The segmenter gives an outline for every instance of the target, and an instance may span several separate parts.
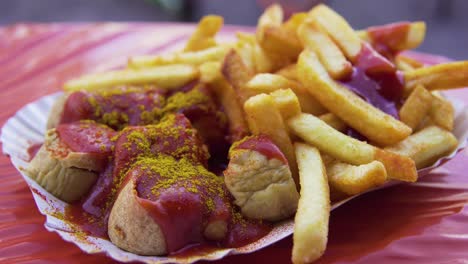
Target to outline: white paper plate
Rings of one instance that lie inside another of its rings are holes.
[[[27,150],[32,145],[43,142],[47,118],[54,101],[62,93],[56,93],[44,97],[25,106],[6,122],[1,132],[0,140],[3,144],[3,153],[10,156],[11,160],[31,189],[35,201],[40,212],[47,217],[45,224],[46,229],[52,232],[56,232],[65,240],[75,244],[86,253],[104,253],[116,260],[124,262],[137,261],[148,263],[190,263],[200,260],[216,260],[230,254],[245,254],[258,250],[274,243],[292,234],[293,230],[293,221],[289,220],[277,223],[272,231],[268,235],[253,243],[239,248],[220,249],[210,253],[204,252],[186,257],[168,257],[140,256],[121,250],[107,240],[91,236],[83,238],[83,235],[75,236],[76,231],[80,229],[79,227],[64,221],[54,216],[63,214],[66,203],[56,198],[24,174],[21,169],[28,166],[29,155]],[[458,151],[466,147],[468,132],[468,109],[462,102],[449,98],[456,108],[455,119],[455,127],[453,132],[459,141],[459,145],[456,151],[445,157],[440,159],[432,166],[418,171],[420,177],[444,162],[454,157]],[[332,210],[356,197],[355,196],[333,204]],[[391,182],[380,188],[384,188],[399,183]]]

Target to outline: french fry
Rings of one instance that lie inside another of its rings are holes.
[[[378,161],[373,161],[367,164],[359,165],[358,166],[352,165],[335,160],[326,166],[326,170],[330,187],[340,192],[350,196],[365,192],[370,189],[383,185],[387,180],[387,174],[384,165]]]
[[[209,15],[202,18],[199,23],[197,27],[192,35],[189,39],[183,51],[197,51],[212,47],[216,45],[216,41],[213,39],[222,26],[223,24],[223,17],[214,15]]]
[[[191,52],[176,53],[160,55],[156,56],[139,56],[130,58],[128,65],[130,69],[131,68],[136,69],[140,68],[151,67],[174,64],[188,64],[196,66],[209,61],[221,61],[226,54],[229,48],[228,46],[215,46],[203,50]]]
[[[276,90],[280,89],[289,88],[295,93],[299,100],[303,112],[310,113],[316,115],[322,114],[327,111],[321,104],[314,99],[300,83],[295,81],[289,80],[279,75],[266,73],[262,74],[256,74],[253,78],[249,80],[245,86],[245,90],[248,97],[250,97],[262,93],[270,93]]]
[[[347,127],[347,125],[340,119],[335,115],[332,113],[325,113],[327,114],[320,115],[319,118],[330,126],[341,132],[343,132]]]
[[[280,5],[276,4],[273,4],[266,8],[264,12],[260,17],[257,24],[257,29],[261,30],[266,26],[281,26],[284,17],[283,10]]]
[[[442,97],[437,96],[433,96],[432,104],[429,113],[429,115],[433,123],[449,131],[453,131],[454,121],[454,113],[455,111],[453,105],[449,101]]]
[[[298,99],[294,92],[290,89],[281,89],[275,91],[269,94],[272,96],[277,108],[280,112],[283,119],[284,120],[286,120],[294,116],[301,114],[301,107]]]
[[[407,156],[414,160],[417,168],[420,169],[429,166],[438,159],[452,152],[456,148],[458,143],[453,134],[443,129],[436,126],[431,126],[425,128],[410,136],[406,139],[394,145],[384,149],[398,154]]]
[[[445,63],[417,69],[410,71],[404,72],[405,88],[405,93],[408,94],[419,85],[423,85],[428,91],[437,90],[450,89],[468,87],[468,61],[460,61],[456,62]]]
[[[93,90],[121,85],[132,85],[153,84],[164,89],[171,89],[178,88],[199,77],[199,72],[197,68],[190,65],[177,64],[175,65],[171,65],[148,68],[133,70],[135,69],[129,69],[86,75],[80,78],[66,82],[63,89],[67,91],[88,90]]]
[[[357,31],[356,34],[362,39],[373,44],[377,41],[379,45],[384,45],[393,51],[397,52],[416,48],[424,41],[425,37],[426,29],[426,23],[419,21],[418,22],[408,23],[395,23],[372,27],[367,28],[369,29]]]
[[[247,122],[251,132],[254,134],[264,134],[270,137],[271,140],[276,144],[286,157],[288,160],[292,175],[297,187],[299,187],[299,181],[296,160],[292,143],[289,137],[287,129],[280,112],[276,107],[275,101],[271,95],[264,94],[260,94],[250,98],[245,102],[244,106]]]
[[[226,79],[233,87],[239,99],[240,104],[243,105],[248,98],[248,96],[245,91],[245,86],[248,81],[253,77],[253,73],[244,63],[242,59],[238,53],[232,48],[225,57],[222,67],[221,67],[223,75]]]
[[[314,24],[327,33],[340,48],[348,59],[353,63],[356,62],[361,50],[361,40],[345,19],[327,6],[322,4],[320,4],[312,9],[308,14],[308,19]]]
[[[280,75],[290,80],[298,81],[296,69],[297,69],[297,64],[291,64],[289,65],[284,67],[278,70],[275,74]]]
[[[414,163],[410,158],[379,149],[365,142],[357,140],[339,132],[320,119],[310,114],[303,114],[290,118],[287,123],[290,130],[296,135],[308,143],[316,147],[323,152],[339,160],[355,165],[360,165],[369,163],[375,160],[382,162],[386,169],[389,178],[404,181],[413,182],[417,180],[417,173]]]
[[[294,143],[295,151],[298,161],[301,188],[297,211],[294,222],[295,221],[293,239],[292,263],[309,263],[315,261],[324,253],[328,238],[328,227],[330,212],[330,206],[329,189],[327,175],[319,151],[315,148],[306,144],[298,143]]]
[[[346,123],[358,131],[372,141],[380,145],[389,145],[394,144],[402,140],[411,134],[411,128],[389,115],[374,107],[346,88],[341,86],[331,79],[326,71],[319,61],[314,52],[308,50],[304,50],[299,57],[298,66],[298,74],[299,78],[303,84],[307,84],[306,88],[320,103]]]
[[[240,38],[239,39],[234,46],[235,51],[238,53],[246,67],[253,73],[256,69],[255,68],[254,47],[254,43],[244,36]],[[238,36],[241,36],[245,34],[243,34],[238,34]]]
[[[287,30],[291,32],[297,32],[297,30],[302,23],[306,20],[308,15],[307,14],[306,12],[297,12],[299,13],[294,13],[289,19],[282,24],[282,27]]]
[[[224,78],[221,72],[221,63],[212,61],[210,62],[206,62],[202,64],[199,66],[200,74],[200,81],[206,83],[210,83],[218,79],[223,78]]]
[[[316,27],[310,23],[304,23],[299,27],[298,31],[298,35],[301,41],[304,46],[313,50],[318,56],[323,65],[331,77],[338,80],[348,77],[352,72],[352,67],[351,63],[347,61],[344,55],[336,44],[332,41],[328,35],[322,32]]]
[[[303,48],[296,34],[292,32],[287,31],[280,27],[272,26],[265,26],[261,32],[262,32],[257,38],[260,45],[264,50],[276,57],[281,57],[286,65],[296,60]]]
[[[399,54],[395,59],[395,63],[398,69],[403,71],[407,71],[414,70],[419,68],[424,67],[424,64],[410,57],[404,56],[406,55]]]
[[[429,112],[431,108],[433,98],[432,94],[425,89],[421,84],[412,92],[403,105],[400,109],[399,114],[401,121],[410,127],[414,130],[419,126]]]

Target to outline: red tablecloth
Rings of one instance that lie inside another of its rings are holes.
[[[332,212],[328,250],[319,263],[380,263],[384,262],[417,263],[466,263],[468,257],[468,178],[466,174],[468,159],[465,151],[436,171],[423,178],[419,183],[401,185],[367,194],[360,197]],[[166,51],[178,48],[194,26],[177,24],[131,24],[101,23],[97,24],[21,24],[0,28],[0,126],[23,105],[42,96],[59,90],[63,82],[86,72],[106,70],[124,64],[129,55]],[[45,217],[39,214],[28,187],[6,157],[0,155],[0,263],[27,262],[105,263],[113,261],[105,256],[84,254],[75,246],[61,240],[57,234],[47,232],[43,226]],[[290,263],[292,240],[288,238],[276,244],[252,254],[226,257],[221,263]],[[468,93],[460,90],[448,93],[468,102]],[[242,27],[227,27],[221,35],[230,36],[234,30],[250,30]],[[438,58],[424,57],[432,61]]]

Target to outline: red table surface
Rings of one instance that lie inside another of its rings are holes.
[[[331,212],[329,241],[327,251],[318,263],[466,263],[468,259],[468,180],[466,174],[468,158],[466,152],[462,151],[453,159],[415,184],[404,184],[364,195]],[[101,71],[123,65],[130,55],[160,52],[178,47],[189,35],[194,25],[172,24],[130,24],[100,23],[96,24],[19,24],[0,28],[0,89],[1,97],[0,126],[24,105],[45,95],[59,90],[64,81],[78,76],[86,72]],[[49,233],[43,226],[45,217],[38,212],[29,189],[7,157],[2,155],[0,159],[0,263],[22,262],[61,263],[105,263],[114,261],[103,255],[89,255],[81,252],[75,245],[65,242],[55,233]],[[290,237],[252,254],[227,257],[217,263],[290,263],[292,241]],[[468,103],[468,91],[459,90],[448,93]],[[224,33],[228,35],[237,30],[248,29],[239,27],[226,27]],[[424,59],[433,61],[439,58],[423,55]]]

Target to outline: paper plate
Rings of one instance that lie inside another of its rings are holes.
[[[201,252],[189,255],[161,257],[151,256],[140,256],[119,249],[109,241],[101,238],[90,236],[85,237],[81,234],[76,237],[76,233],[81,228],[53,216],[63,213],[66,203],[56,198],[24,174],[21,169],[28,166],[29,155],[28,151],[29,147],[42,142],[46,127],[47,118],[53,103],[60,93],[55,93],[44,97],[23,107],[13,117],[8,120],[2,129],[0,140],[3,144],[3,153],[9,155],[13,164],[18,170],[31,189],[34,199],[40,212],[47,216],[45,226],[49,231],[56,232],[65,240],[75,244],[83,251],[89,253],[103,253],[116,260],[124,262],[139,261],[146,263],[190,263],[200,260],[216,260],[230,254],[243,254],[252,252],[268,246],[292,234],[293,230],[293,219],[277,223],[268,235],[253,243],[239,248],[218,249],[210,252]],[[459,141],[459,147],[449,155],[438,160],[431,166],[418,171],[420,177],[454,157],[456,153],[466,146],[468,134],[468,112],[463,103],[452,98],[448,98],[455,107],[455,127],[453,132]],[[335,209],[357,196],[333,204],[332,209]],[[380,188],[386,187],[399,183],[391,182]]]

